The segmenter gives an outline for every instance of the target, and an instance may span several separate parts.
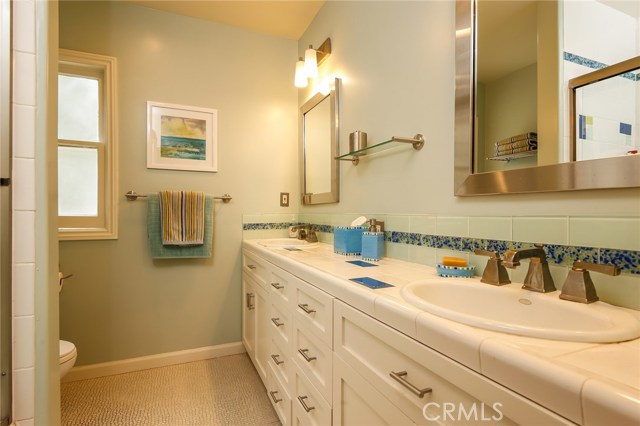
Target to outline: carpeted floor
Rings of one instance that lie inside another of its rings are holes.
[[[248,356],[241,354],[214,359],[87,380],[61,384],[62,426],[154,426],[167,425],[198,426],[237,425],[245,426],[256,425],[280,425],[279,420],[271,406],[264,387]]]

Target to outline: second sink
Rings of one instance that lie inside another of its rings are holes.
[[[520,288],[521,284],[512,284],[499,287],[483,284],[475,280],[429,279],[408,284],[401,289],[402,296],[406,301],[423,310],[444,318],[476,327],[512,334],[556,340],[605,343],[629,340],[640,337],[640,319],[625,309],[599,302],[588,305],[578,304],[560,300],[557,293],[534,293]]]

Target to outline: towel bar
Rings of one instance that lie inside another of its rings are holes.
[[[147,198],[148,196],[149,195],[144,195],[138,194],[134,191],[128,191],[125,195],[128,201],[135,201],[139,198]],[[216,199],[220,199],[225,203],[231,202],[232,198],[230,195],[225,193],[223,196],[215,196],[212,198]]]

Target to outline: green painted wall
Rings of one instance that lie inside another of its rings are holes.
[[[294,212],[298,194],[297,163],[297,93],[292,81],[297,42],[263,35],[232,27],[166,13],[121,2],[90,2],[62,1],[60,5],[60,47],[117,57],[118,64],[119,186],[119,236],[118,240],[60,242],[60,269],[75,276],[66,283],[60,298],[61,338],[75,342],[79,353],[77,366],[239,341],[241,337],[240,284],[240,249],[242,234],[242,214],[250,212]],[[214,195],[231,194],[234,200],[228,204],[216,202],[213,258],[201,260],[153,260],[149,257],[146,234],[146,201],[127,202],[123,194],[129,190],[146,193],[165,189],[201,190]],[[219,172],[213,173],[146,169],[146,101],[153,101],[218,109]],[[280,191],[291,193],[292,208],[281,208],[278,203]]]

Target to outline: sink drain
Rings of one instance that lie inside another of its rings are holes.
[[[522,304],[526,305],[530,305],[532,304],[531,300],[522,298],[517,300]]]

